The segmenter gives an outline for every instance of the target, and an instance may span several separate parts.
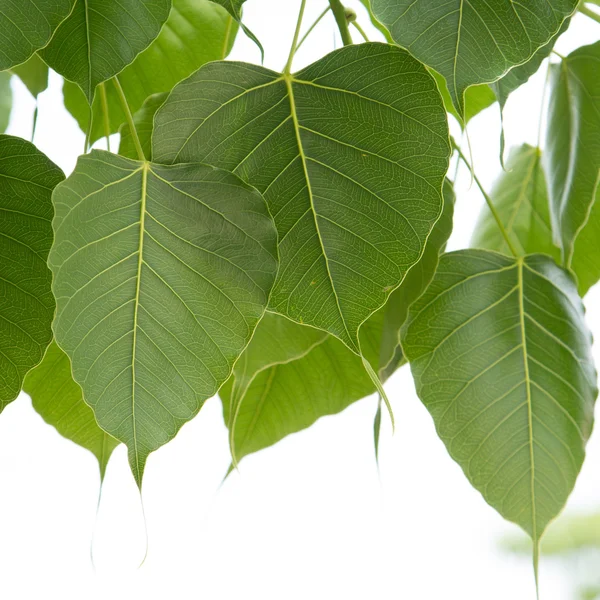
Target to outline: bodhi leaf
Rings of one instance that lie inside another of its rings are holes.
[[[72,377],[71,364],[67,355],[53,342],[49,347],[41,363],[25,377],[24,390],[31,398],[34,409],[38,412],[45,422],[52,426],[64,437],[93,453],[99,464],[101,480],[103,479],[109,459],[118,442],[99,427],[91,409],[84,401],[81,389]]]
[[[393,44],[394,42],[389,32],[378,20],[375,16],[372,10],[371,4],[371,0],[360,0],[363,5],[367,11],[372,24],[375,28],[379,30],[384,37],[388,43]]]
[[[536,254],[517,259],[482,250],[467,250],[446,254],[441,258],[435,278],[425,293],[412,307],[403,336],[403,347],[409,360],[419,396],[433,417],[438,434],[471,483],[503,517],[521,526],[532,538],[536,547],[534,562],[537,568],[539,541],[546,527],[562,509],[574,485],[584,459],[585,446],[592,429],[594,404],[597,395],[596,376],[591,353],[591,335],[584,321],[584,309],[572,279],[549,256]]]
[[[13,101],[13,97],[11,85],[11,74],[8,72],[0,72],[0,133],[5,132],[9,124]]]
[[[510,0],[454,0],[433,3],[429,0],[372,0],[374,14],[389,30],[394,40],[420,60],[437,71],[446,79],[451,97],[459,115],[465,115],[464,94],[468,86],[496,81],[512,68],[528,61],[540,47],[548,43],[560,28],[564,20],[573,13],[578,4],[578,0],[529,0],[525,4]]]
[[[281,266],[269,308],[293,320],[328,331],[359,354],[358,328],[369,316],[385,304],[388,297],[422,255],[425,242],[442,209],[441,189],[450,155],[446,115],[434,81],[423,66],[401,48],[373,43],[339,49],[295,75],[277,73],[248,63],[211,62],[176,87],[156,114],[153,141],[154,160],[167,163],[200,161],[232,171],[263,193],[278,229]]]
[[[197,413],[203,402],[217,392],[250,339],[266,307],[277,269],[275,228],[261,195],[231,174],[205,165],[189,164],[170,167],[130,160],[100,150],[80,158],[73,174],[55,190],[55,242],[48,261],[54,274],[53,289],[58,302],[54,330],[57,342],[72,361],[74,379],[81,385],[86,402],[92,407],[100,427],[128,446],[130,464],[139,486],[148,455],[174,437],[180,427]]]
[[[205,63],[226,58],[231,50],[237,34],[237,24],[226,11],[208,0],[173,0],[173,6],[169,17],[157,39],[128,66],[118,76],[132,112],[137,112],[148,97],[154,94],[170,91],[174,85],[187,77]],[[92,105],[92,126],[90,132],[90,144],[106,135],[102,94],[106,95],[107,114],[110,135],[115,133],[126,120],[120,99],[113,84],[107,81],[97,94]],[[63,88],[65,106],[76,119],[81,129],[86,133],[90,128],[90,109],[85,95],[77,85],[66,81]]]
[[[62,171],[30,143],[12,136],[0,135],[0,411],[19,395],[25,375],[41,361],[52,338],[51,324],[54,316],[55,304],[51,289],[51,274],[46,262],[53,239],[52,226],[53,208],[51,199],[52,191],[64,178]]]
[[[89,104],[92,103],[96,86],[118,74],[123,68],[132,63],[138,54],[147,48],[158,35],[169,14],[171,7],[171,0],[76,0],[73,10],[69,16],[57,29],[50,43],[39,54],[49,66],[69,80],[77,84],[83,92]]]
[[[25,63],[12,69],[12,72],[18,76],[26,86],[31,94],[36,98],[48,88],[48,79],[49,71],[48,67],[41,59],[38,55],[34,55]]]
[[[596,260],[600,252],[600,204],[597,200],[600,194],[600,82],[599,72],[600,60],[600,41],[592,45],[579,48],[559,64],[551,66],[551,88],[546,149],[544,157],[544,165],[548,179],[552,224],[556,241],[562,248],[564,264],[574,271],[578,278],[580,295],[584,295],[600,278],[600,261]]]
[[[60,23],[70,14],[75,0],[4,0],[1,5],[0,12],[0,38],[2,42],[0,53],[0,71],[6,70],[26,62],[36,51],[47,45]]]
[[[242,6],[246,0],[212,0],[214,3],[219,5],[226,9],[229,13],[236,21],[242,29],[246,36],[254,42],[260,50],[261,56],[261,60],[264,61],[264,50],[262,45],[256,37],[242,22]]]
[[[145,156],[152,161],[152,144],[153,122],[155,113],[165,101],[168,95],[167,92],[150,96],[138,111],[134,114],[134,124]],[[129,125],[124,123],[120,130],[121,137],[120,139],[119,154],[128,158],[137,159],[138,155]]]
[[[514,246],[521,254],[544,253],[550,255],[558,262],[560,258],[560,251],[553,243],[545,175],[542,166],[542,155],[540,150],[526,144],[515,149],[510,153],[506,169],[497,180],[490,195],[505,228]],[[511,254],[504,238],[486,204],[482,209],[470,246]]]

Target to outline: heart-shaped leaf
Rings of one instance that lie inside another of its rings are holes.
[[[548,180],[552,223],[556,241],[562,247],[564,263],[577,274],[580,294],[584,295],[600,278],[600,263],[597,259],[600,252],[600,195],[600,81],[599,71],[600,59],[600,41],[592,45],[579,48],[559,64],[551,66],[551,88],[546,149],[544,163]]]
[[[236,38],[238,25],[226,11],[208,0],[173,0],[173,6],[169,17],[157,39],[128,66],[118,76],[132,112],[137,112],[148,97],[154,94],[170,91],[175,84],[187,77],[205,63],[226,58]],[[92,124],[90,130],[90,109],[86,97],[78,86],[66,81],[63,88],[65,106],[76,119],[83,132],[90,132],[90,144],[109,133],[116,133],[127,120],[114,85],[108,83],[97,93],[92,106]],[[106,101],[107,129],[105,125],[104,93]]]
[[[560,251],[553,243],[549,209],[549,203],[545,176],[542,166],[542,154],[540,150],[525,144],[515,149],[510,153],[506,168],[494,185],[490,197],[515,248],[522,254],[544,253],[553,257],[557,262],[560,258]],[[488,207],[484,206],[481,213],[470,246],[510,254],[510,251]]]
[[[75,0],[11,0],[2,2],[0,10],[0,38],[2,42],[2,50],[0,54],[0,71],[6,70],[26,62],[36,51],[47,45],[60,23],[69,16]]]
[[[461,118],[465,115],[464,92],[470,85],[494,82],[514,67],[528,61],[538,49],[548,43],[557,32],[566,18],[573,13],[578,4],[578,0],[528,0],[525,4],[510,0],[454,0],[433,3],[429,0],[372,0],[373,10],[376,16],[389,30],[394,40],[420,60],[437,71],[446,79],[453,102]]]
[[[584,459],[585,446],[592,429],[594,404],[597,395],[596,376],[591,353],[591,335],[585,324],[583,306],[571,277],[546,255],[532,255],[517,259],[482,250],[466,250],[442,256],[435,278],[425,293],[412,307],[403,337],[403,348],[410,362],[419,396],[431,414],[439,435],[472,484],[503,517],[520,525],[534,540],[536,566],[539,541],[547,525],[562,509],[574,485]]]
[[[49,70],[47,66],[37,54],[30,58],[27,62],[12,69],[12,72],[16,74],[23,82],[26,86],[31,94],[36,98],[48,88],[48,82]]]
[[[54,274],[53,289],[58,302],[54,328],[56,340],[72,361],[74,377],[103,429],[128,446],[131,468],[140,486],[147,455],[170,440],[230,376],[233,365],[252,337],[254,329],[264,312],[277,270],[276,231],[262,196],[230,173],[195,163],[168,167],[126,159],[99,150],[80,158],[73,174],[55,190],[55,242],[48,261]]]
[[[0,135],[0,411],[19,394],[25,375],[41,361],[52,338],[51,326],[55,310],[55,304],[51,289],[51,274],[46,263],[53,239],[52,226],[53,208],[51,198],[53,189],[65,178],[62,171],[30,143],[12,136]]]
[[[93,453],[99,464],[101,480],[103,479],[109,459],[118,442],[99,427],[91,409],[84,401],[81,389],[72,377],[71,364],[67,355],[53,342],[49,347],[42,362],[26,376],[23,390],[31,397],[34,408],[48,424],[54,427],[61,435]]]
[[[168,163],[202,161],[232,171],[263,193],[278,228],[281,266],[270,304],[272,311],[332,333],[355,352],[359,352],[358,328],[369,316],[384,305],[388,297],[422,255],[426,240],[442,209],[441,185],[448,166],[449,150],[446,114],[434,80],[423,66],[402,49],[375,43],[339,49],[295,75],[277,73],[254,65],[229,62],[209,63],[176,87],[156,114],[153,141],[154,160]]]
[[[134,61],[137,55],[148,47],[159,34],[169,14],[171,7],[171,0],[76,0],[73,10],[57,29],[49,44],[39,54],[49,66],[69,80],[77,84],[86,96],[88,103],[92,103],[97,85],[113,77]]]

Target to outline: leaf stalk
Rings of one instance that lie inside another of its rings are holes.
[[[294,54],[297,53],[300,48],[308,37],[321,21],[327,14],[331,10],[331,6],[327,6],[324,10],[310,27],[298,43],[294,51]]]
[[[344,46],[352,45],[353,41],[350,33],[348,20],[345,7],[342,4],[340,0],[329,0],[330,6],[335,18]]]
[[[283,73],[288,75],[290,74],[294,56],[299,45],[298,42],[300,32],[303,18],[306,6],[306,0],[302,0],[298,17],[295,31],[288,59],[284,68]]]
[[[579,5],[578,10],[580,13],[597,22],[598,23],[600,23],[600,14],[592,10],[586,6],[583,3]]]
[[[146,158],[143,151],[131,111],[128,104],[124,91],[117,77],[116,76],[112,79],[120,99],[134,143],[140,161],[146,162]]]

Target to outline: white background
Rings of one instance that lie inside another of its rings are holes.
[[[471,487],[436,436],[431,420],[416,396],[408,369],[404,367],[387,385],[398,425],[393,437],[384,414],[380,474],[373,457],[372,423],[377,403],[373,397],[355,404],[340,415],[322,419],[315,426],[243,461],[240,470],[219,486],[229,463],[226,434],[217,397],[208,401],[198,417],[183,428],[175,440],[149,458],[143,496],[148,536],[148,555],[140,568],[147,544],[139,495],[128,469],[124,447],[116,450],[109,467],[97,521],[98,474],[94,456],[57,435],[33,410],[25,394],[5,410],[0,419],[0,595],[8,600],[59,598],[66,600],[153,598],[226,600],[375,599],[533,600],[535,596],[529,560],[505,555],[498,547],[499,539],[518,530],[502,520]],[[36,144],[69,174],[83,148],[84,136],[62,106],[60,78],[52,77],[50,89],[41,96]],[[299,6],[299,0],[248,0],[244,20],[266,46],[266,66],[279,70],[285,62]],[[545,69],[510,98],[506,112],[507,144],[536,143]],[[496,104],[472,121],[469,131],[477,172],[488,189],[499,172],[499,108]],[[589,456],[567,510],[573,512],[600,508],[600,433],[596,432],[589,446]],[[456,223],[450,249],[466,247],[483,200],[462,169]],[[295,66],[302,67],[340,45],[331,14],[317,28],[296,58]],[[542,567],[542,600],[569,600],[569,575],[552,561],[543,560]],[[29,138],[34,103],[22,84],[14,82],[15,105],[9,133]],[[578,15],[557,48],[562,53],[600,38],[600,26]],[[590,326],[600,336],[600,292],[593,289],[586,299]],[[255,46],[240,35],[230,59],[260,62]],[[325,0],[309,0],[305,22],[306,28],[326,5]],[[350,2],[372,39],[378,39],[358,1]],[[95,568],[89,558],[92,537]]]

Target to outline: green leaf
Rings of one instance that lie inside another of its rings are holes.
[[[144,154],[149,160],[152,160],[152,139],[154,115],[165,101],[168,95],[167,92],[150,96],[138,111],[134,114],[134,124],[140,140]],[[138,155],[131,133],[130,128],[128,124],[123,124],[120,130],[120,139],[119,154],[128,158],[137,159]]]
[[[242,395],[234,396],[235,379],[229,380],[219,393],[223,403],[225,424],[229,424],[234,456],[238,461],[250,454],[274,444],[288,435],[306,428],[323,416],[338,413],[354,402],[375,391],[374,385],[365,371],[360,358],[350,351],[339,341],[331,336],[324,336],[302,358],[265,367],[257,372]],[[306,341],[308,327],[289,322],[289,326]],[[286,320],[282,316],[273,315],[265,326],[270,327]],[[287,337],[286,344],[295,338]],[[230,413],[233,406],[236,413]]]
[[[382,33],[388,43],[393,44],[394,42],[389,32],[375,16],[372,10],[371,4],[371,0],[360,0],[366,9],[369,15],[372,25]]]
[[[600,62],[600,41],[592,45],[579,48],[559,64],[551,66],[551,88],[546,149],[544,157],[544,165],[548,179],[552,224],[557,243],[561,246],[564,263],[574,271],[578,278],[580,295],[584,295],[600,278],[600,204],[597,200],[600,195],[600,147],[598,143],[600,136],[600,78],[597,73]]]
[[[11,74],[8,72],[0,72],[0,133],[3,133],[7,128],[9,124],[13,101],[13,97],[11,85]]]
[[[226,9],[229,13],[236,21],[242,29],[247,37],[255,43],[259,49],[261,54],[261,61],[264,61],[264,50],[262,44],[257,38],[242,22],[242,6],[246,0],[212,0],[214,3],[219,5]]]
[[[446,110],[456,118],[461,127],[482,111],[492,105],[496,100],[494,93],[488,85],[483,84],[470,87],[465,91],[465,116],[463,121],[454,106],[446,81],[442,75],[431,69],[430,71],[436,80],[445,105]]]
[[[37,54],[31,57],[27,62],[12,69],[12,72],[18,76],[26,86],[32,95],[36,98],[48,88],[48,80],[49,70],[47,66]]]
[[[382,305],[423,253],[425,242],[442,209],[441,186],[448,166],[449,148],[446,115],[434,81],[422,65],[400,48],[375,43],[341,48],[294,75],[282,75],[254,65],[229,62],[209,63],[176,87],[156,114],[153,141],[154,160],[167,163],[201,161],[232,171],[263,193],[278,228],[281,266],[269,308],[293,320],[331,332],[355,352],[359,352],[358,328]]]
[[[205,63],[226,58],[232,48],[237,32],[237,24],[225,10],[207,0],[173,0],[173,6],[168,19],[158,38],[128,66],[118,76],[132,112],[137,112],[149,96],[171,90],[175,84],[187,77]],[[86,135],[90,127],[90,109],[84,93],[74,83],[66,82],[63,89],[65,105]],[[127,120],[118,95],[112,83],[105,83],[105,89],[108,111],[109,134],[116,133]],[[97,93],[92,106],[92,125],[90,133],[90,144],[105,136],[104,113],[101,93]]]
[[[550,255],[558,262],[560,258],[560,250],[554,245],[550,221],[549,204],[546,181],[542,165],[542,154],[540,150],[525,144],[511,151],[506,167],[506,171],[501,174],[493,187],[490,197],[515,248],[522,254],[544,253]],[[482,210],[470,246],[511,254],[504,238],[488,207],[484,206]]]
[[[174,437],[181,426],[196,414],[205,400],[214,395],[230,375],[234,364],[252,337],[256,325],[264,312],[277,269],[275,228],[261,195],[231,174],[202,164],[167,166],[129,160],[100,150],[80,158],[73,174],[55,190],[55,242],[48,261],[54,274],[53,289],[58,302],[54,330],[57,342],[72,361],[74,378],[82,387],[86,402],[92,407],[100,427],[128,446],[130,463],[139,486],[148,455]]]
[[[534,540],[536,566],[538,542],[547,526],[562,509],[573,487],[584,459],[585,445],[592,429],[594,404],[597,395],[596,376],[591,351],[591,335],[584,321],[584,309],[572,279],[549,257],[537,254],[518,259],[483,250],[466,250],[443,255],[435,277],[425,294],[412,306],[403,338],[403,347],[410,363],[419,396],[433,417],[438,434],[471,483],[503,517],[521,526]]]
[[[56,29],[71,11],[75,0],[5,0],[2,4],[0,11],[0,38],[2,42],[2,50],[0,54],[0,71],[9,69],[25,62],[38,50],[46,46],[51,39]]]
[[[53,239],[52,228],[53,207],[51,200],[52,190],[64,177],[62,171],[30,143],[12,136],[0,135],[0,411],[19,395],[25,375],[41,361],[52,338],[51,326],[56,306],[51,291],[51,274],[46,262]]]
[[[446,79],[452,100],[460,116],[465,115],[464,93],[469,86],[496,81],[513,67],[524,63],[556,34],[566,17],[572,14],[578,5],[578,0],[529,0],[525,3],[519,3],[512,0],[456,0],[433,3],[429,0],[372,0],[374,14],[390,31],[394,40],[420,60],[437,71]]]
[[[57,29],[50,43],[40,52],[40,56],[50,67],[81,88],[89,104],[92,103],[96,86],[118,74],[155,40],[168,17],[171,6],[171,0],[76,0],[72,13]]]
[[[48,424],[54,427],[61,435],[93,453],[99,464],[101,479],[103,479],[109,459],[118,442],[102,430],[97,424],[92,409],[84,402],[81,388],[72,378],[71,365],[67,355],[53,342],[49,347],[41,364],[31,371],[24,380],[24,391],[31,397],[34,408]]]

